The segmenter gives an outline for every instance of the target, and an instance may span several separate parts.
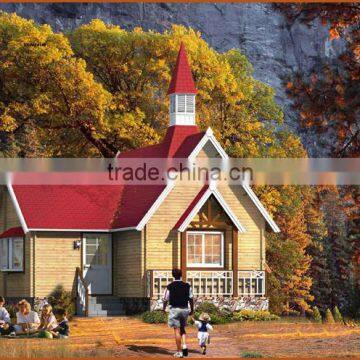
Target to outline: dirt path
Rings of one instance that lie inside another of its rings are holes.
[[[146,324],[134,317],[118,317],[116,318],[82,318],[74,319],[71,323],[71,337],[67,340],[19,339],[0,339],[0,354],[5,353],[10,357],[53,357],[103,356],[146,356],[167,357],[172,356],[174,349],[173,332],[165,325],[154,325]],[[215,330],[212,335],[208,353],[208,357],[236,357],[251,353],[256,353],[266,357],[301,357],[360,356],[360,327],[350,327],[339,325],[321,325],[309,323],[267,322],[248,322],[214,326]],[[199,353],[196,337],[196,330],[190,326],[188,330],[189,338],[188,344],[190,351],[189,357],[204,357]]]

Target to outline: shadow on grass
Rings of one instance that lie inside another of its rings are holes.
[[[174,351],[171,351],[167,349],[156,346],[146,346],[130,345],[126,345],[126,348],[131,351],[138,353],[156,354],[163,355],[173,355]],[[189,353],[198,354],[202,353],[200,351],[196,350],[189,349]]]
[[[164,348],[163,348],[156,346],[144,346],[130,345],[126,345],[126,348],[131,351],[139,353],[142,352],[150,354],[154,354],[171,355],[174,353],[170,351]]]

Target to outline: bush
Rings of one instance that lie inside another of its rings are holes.
[[[219,310],[213,303],[209,302],[203,302],[196,308],[196,312],[198,313],[202,313],[203,312],[207,313],[211,316],[213,314],[219,314],[220,312]]]
[[[318,307],[315,306],[313,309],[313,320],[317,323],[322,323],[322,317],[318,308]]]
[[[335,322],[338,323],[343,323],[343,319],[342,315],[339,310],[337,306],[335,306],[333,310],[333,317]]]
[[[162,324],[167,322],[167,314],[162,311],[158,310],[154,311],[148,311],[142,314],[142,319],[145,323],[156,324]]]
[[[52,307],[54,312],[58,310],[58,309],[62,309],[66,310],[69,318],[71,318],[75,313],[75,300],[70,291],[66,291],[62,286],[58,286],[52,293],[47,300]]]
[[[330,310],[331,309],[327,309],[325,313],[325,322],[329,324],[334,324],[335,322],[332,314]]]
[[[9,313],[11,319],[15,319],[16,318],[16,314],[18,310],[16,306],[11,304],[7,304],[6,306],[5,304],[5,307]]]
[[[277,320],[280,318],[276,315],[272,314],[268,311],[261,310],[257,311],[253,310],[242,310],[233,314],[233,320],[238,321],[270,321]]]

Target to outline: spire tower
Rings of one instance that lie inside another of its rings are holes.
[[[197,92],[191,71],[188,61],[184,44],[182,42],[181,44],[176,63],[168,91],[168,94],[170,98],[170,126],[176,125],[191,126],[195,125],[195,96]]]

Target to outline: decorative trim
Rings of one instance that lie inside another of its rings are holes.
[[[262,204],[259,199],[248,184],[244,183],[242,185],[244,189],[250,198],[263,216],[270,226],[275,233],[279,233],[280,229],[273,219],[271,217]]]
[[[228,156],[227,154],[220,144],[216,139],[211,128],[209,127],[206,132],[205,134],[198,144],[191,153],[188,158],[190,162],[194,161],[196,157],[206,144],[209,140],[210,141],[220,155],[222,159],[226,160],[230,158]]]
[[[167,183],[166,187],[148,211],[143,218],[136,227],[136,230],[141,231],[147,223],[163,202],[174,187],[175,185],[175,181],[173,180],[169,180],[168,185]]]
[[[216,187],[215,184],[211,184],[211,185],[198,202],[194,207],[178,229],[181,232],[185,231],[191,221],[200,210],[210,196],[213,194],[222,207],[233,223],[242,234],[246,231],[245,229],[227,204],[222,196]]]
[[[28,228],[24,217],[17,199],[15,193],[13,189],[10,181],[10,177],[8,175],[7,180],[7,187],[10,197],[15,208],[15,210],[21,224],[23,230],[25,234],[29,232],[29,228]]]

